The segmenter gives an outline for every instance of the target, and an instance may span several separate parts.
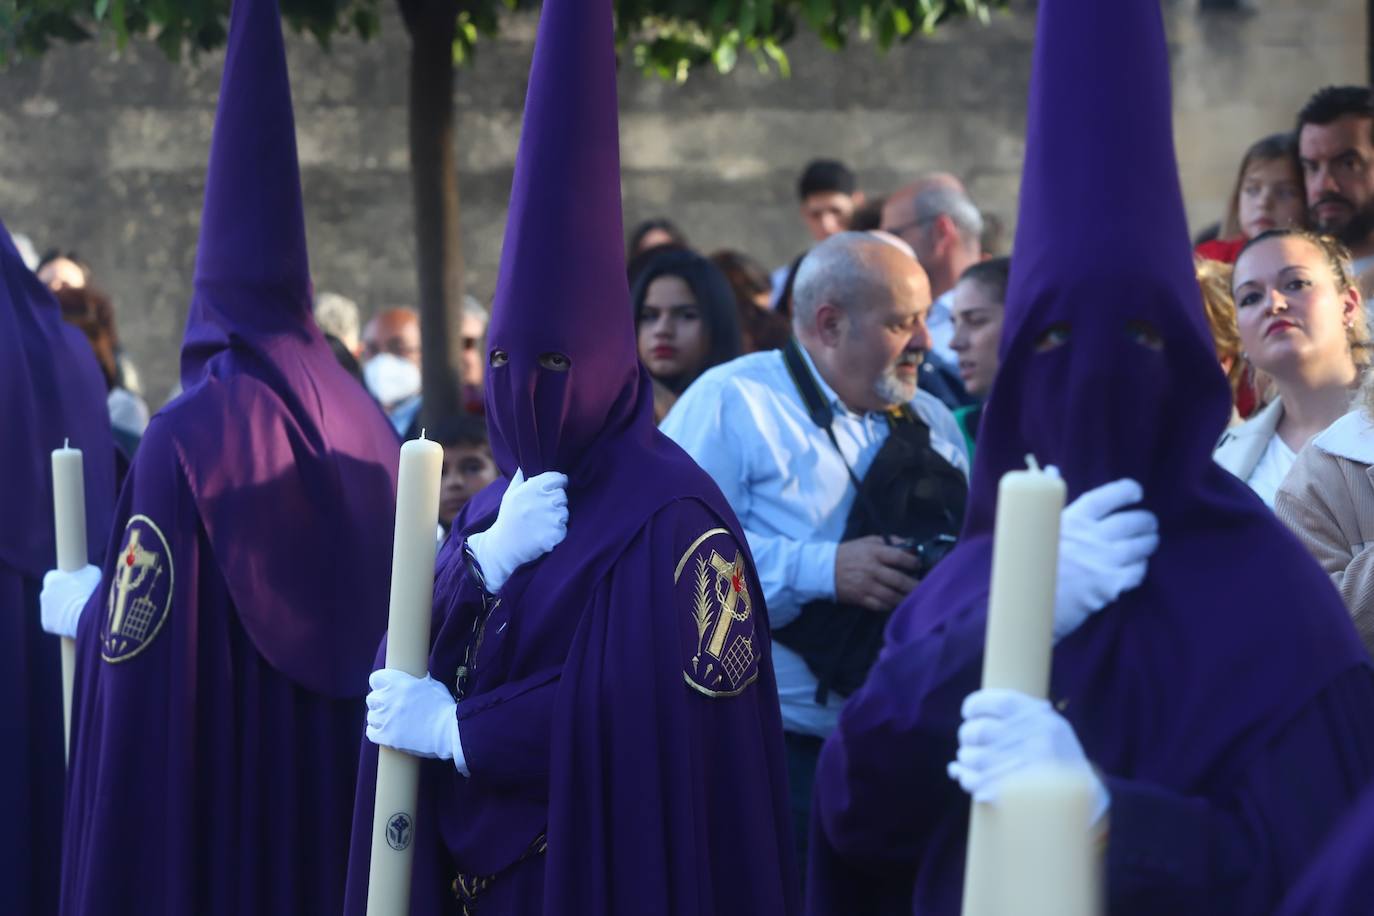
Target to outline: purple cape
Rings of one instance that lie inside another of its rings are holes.
[[[183,351],[183,395],[152,419],[122,492],[104,576],[81,621],[68,812],[64,845],[62,911],[69,914],[335,914],[342,908],[357,745],[372,654],[385,626],[397,455],[394,437],[376,405],[338,365],[308,313],[308,278],[293,127],[277,5],[269,0],[238,0],[234,5],[208,178],[192,308]]]
[[[171,430],[216,560],[250,639],[273,666],[312,691],[338,697],[364,694],[375,645],[386,624],[398,449],[391,427],[367,392],[339,366],[313,318],[293,116],[277,3],[272,0],[241,0],[234,7],[210,158],[192,301],[182,351],[182,384],[188,393],[198,388],[205,405]]]
[[[0,728],[0,743],[9,750],[0,766],[0,813],[14,827],[0,843],[0,883],[11,912],[45,914],[56,910],[64,781],[61,683],[58,640],[41,631],[38,597],[44,572],[56,566],[50,452],[67,441],[82,452],[90,562],[99,562],[107,535],[114,499],[114,453],[103,377],[86,338],[62,319],[55,299],[23,262],[4,226],[0,223],[0,428],[5,431],[5,447],[0,455],[0,506],[4,506],[4,524],[0,529],[0,632],[5,649],[0,658],[0,686],[12,707]]]
[[[962,543],[894,614],[883,655],[863,690],[851,699],[821,757],[816,786],[809,905],[814,913],[855,912],[853,895],[890,881],[871,906],[875,910],[941,912],[958,907],[968,800],[943,774],[955,750],[959,702],[978,685],[997,482],[1029,453],[1062,471],[1071,497],[1121,476],[1138,479],[1160,524],[1161,544],[1142,586],[1122,596],[1055,648],[1052,696],[1108,782],[1113,798],[1107,881],[1112,912],[1266,912],[1340,810],[1374,773],[1374,689],[1369,666],[1341,601],[1310,557],[1242,483],[1219,468],[1209,457],[1230,405],[1195,283],[1172,143],[1166,45],[1158,4],[1150,0],[1046,0],[1040,5],[1019,224],[1001,350],[1001,368],[985,410]],[[1304,800],[1292,798],[1280,778],[1301,750],[1321,784]],[[1221,851],[1245,851],[1243,868]],[[1270,821],[1258,826],[1246,817],[1257,809]]]
[[[202,523],[172,432],[219,405],[191,392],[153,417],[124,488],[102,583],[81,619],[72,741],[73,759],[62,863],[62,913],[71,916],[185,916],[280,916],[337,913],[341,911],[357,744],[363,716],[361,699],[336,699],[310,691],[279,671],[262,655],[244,626]]]
[[[1374,790],[1368,790],[1323,845],[1322,850],[1293,889],[1277,912],[1281,916],[1334,916],[1367,912],[1374,897]]]
[[[609,1],[547,0],[541,16],[488,346],[494,358],[487,382],[487,413],[494,455],[506,476],[554,469],[568,474],[568,537],[551,553],[512,574],[489,617],[463,562],[463,538],[492,524],[507,483],[501,480],[473,498],[438,563],[431,674],[450,687],[471,646],[470,676],[458,703],[459,734],[472,775],[462,778],[449,761],[425,763],[411,913],[453,911],[452,881],[481,886],[497,874],[476,905],[481,914],[727,914],[796,912],[799,887],[789,839],[781,727],[762,597],[740,527],[713,482],[653,425],[651,384],[638,362],[623,262],[612,14]],[[376,749],[364,744],[347,912],[361,914],[366,892]]]

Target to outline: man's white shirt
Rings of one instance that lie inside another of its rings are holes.
[[[686,450],[715,481],[743,525],[763,589],[773,630],[794,621],[807,602],[835,597],[835,554],[856,495],[844,462],[862,479],[890,431],[883,413],[856,414],[846,408],[816,370],[804,347],[802,355],[834,413],[832,429],[843,454],[843,461],[825,432],[812,421],[778,350],[754,353],[708,370],[685,391],[663,422],[661,430]],[[774,641],[772,653],[785,730],[824,738],[834,729],[842,699],[832,694],[824,708],[814,702],[817,680],[798,654]],[[919,391],[911,406],[931,430],[931,447],[968,476],[968,459],[958,425],[950,411],[934,397]]]

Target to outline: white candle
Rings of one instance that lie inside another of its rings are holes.
[[[82,451],[69,447],[69,439],[62,448],[54,450],[51,454],[53,482],[54,518],[57,568],[72,573],[83,568],[88,564],[83,464]],[[63,636],[60,641],[63,694],[64,732],[64,753],[69,744],[75,661],[75,641]]]
[[[999,482],[982,682],[984,688],[1010,688],[1042,699],[1048,693],[1060,522],[1066,490],[1063,480],[1041,470],[1028,455],[1028,470],[1008,472]],[[999,815],[988,805],[974,802],[971,809],[963,893],[963,916],[993,916],[996,912],[995,887],[1002,871],[997,860]]]
[[[1009,778],[998,799],[998,857],[1003,866],[998,877],[999,916],[1096,916],[1101,910],[1100,844],[1091,824],[1094,801],[1093,780],[1084,772],[1058,767],[1045,767]]]
[[[81,450],[65,445],[51,453],[57,562],[58,569],[70,572],[80,570],[88,563],[83,472],[83,456]]]
[[[427,674],[438,511],[443,449],[439,444],[425,439],[410,440],[401,447],[391,585],[386,666],[421,678]],[[420,760],[387,747],[379,747],[367,910],[368,916],[394,916],[408,912]]]

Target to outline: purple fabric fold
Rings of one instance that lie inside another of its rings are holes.
[[[234,5],[210,158],[190,311],[182,351],[183,396],[197,398],[198,410],[179,413],[171,432],[222,573],[248,634],[271,664],[311,690],[338,697],[364,694],[376,642],[386,625],[398,450],[390,427],[370,395],[339,366],[312,317],[310,283],[291,97],[277,3],[272,0],[239,0]]]

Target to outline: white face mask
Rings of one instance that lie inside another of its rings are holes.
[[[363,367],[364,380],[367,388],[385,409],[390,409],[399,403],[419,393],[421,389],[421,369],[412,362],[396,355],[383,352],[372,358]]]

